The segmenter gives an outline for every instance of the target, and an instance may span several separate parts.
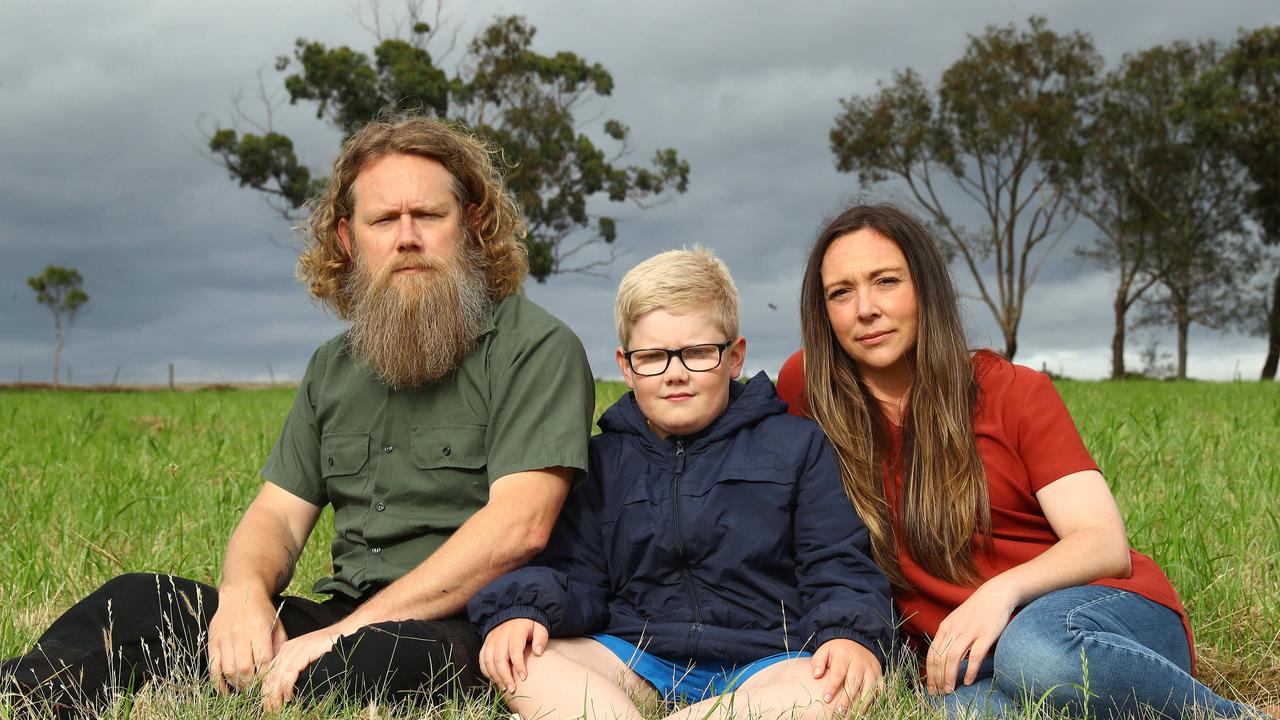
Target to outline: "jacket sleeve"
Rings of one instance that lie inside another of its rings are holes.
[[[794,531],[797,557],[797,577],[805,610],[801,620],[802,634],[814,649],[834,638],[851,639],[865,646],[883,663],[891,647],[893,630],[890,583],[871,557],[869,533],[846,495],[829,441],[816,428],[806,463],[799,480]]]
[[[605,629],[608,621],[608,575],[599,518],[601,495],[599,484],[601,480],[593,452],[586,479],[572,490],[558,519],[547,546],[529,565],[498,578],[481,589],[467,605],[469,618],[483,636],[505,621],[517,618],[528,618],[545,625],[552,637],[578,636]]]

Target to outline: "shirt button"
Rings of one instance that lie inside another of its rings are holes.
[[[375,546],[370,549],[371,553],[376,555],[380,553],[381,551],[381,547],[377,546]]]
[[[392,453],[394,448],[391,444],[386,444],[383,449],[384,453],[388,453],[388,454]]]
[[[385,504],[381,502],[377,502],[375,506],[376,511],[381,512],[385,510]]]
[[[441,451],[444,456],[450,456],[451,454],[451,449],[449,446],[445,446]]]
[[[327,460],[329,466],[332,467],[334,464],[334,459],[331,455]]]

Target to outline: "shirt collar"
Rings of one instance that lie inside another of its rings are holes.
[[[496,329],[495,318],[498,303],[492,301],[485,310],[484,322],[480,329],[476,339],[478,340],[491,333]]]

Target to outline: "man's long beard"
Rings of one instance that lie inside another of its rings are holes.
[[[372,270],[357,252],[354,267],[343,288],[349,299],[351,327],[347,342],[354,358],[394,388],[415,388],[440,379],[452,373],[475,344],[485,324],[489,302],[485,280],[475,253],[460,247],[449,262],[420,254],[407,254],[399,257],[380,272]],[[413,267],[423,271],[406,275],[393,275],[395,270]]]

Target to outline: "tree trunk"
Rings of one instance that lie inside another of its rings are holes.
[[[1278,271],[1274,286],[1274,290],[1268,322],[1269,333],[1269,344],[1267,357],[1262,370],[1261,380],[1274,380],[1277,372],[1277,367],[1280,362],[1280,271]]]
[[[1006,343],[1004,355],[1010,361],[1012,361],[1017,349],[1017,345],[1016,332],[1012,332],[1006,331],[1004,334]]]
[[[53,361],[53,385],[56,387],[59,383],[59,377],[60,357],[62,341],[61,325],[60,316],[55,314],[55,345]]]
[[[1115,297],[1113,305],[1114,313],[1114,324],[1112,344],[1112,360],[1111,379],[1116,380],[1124,379],[1125,375],[1124,350],[1125,344],[1125,327],[1126,305],[1124,296],[1126,292],[1120,289]]]
[[[1187,349],[1190,321],[1186,307],[1179,307],[1176,314],[1177,336],[1177,365],[1176,378],[1182,380],[1187,379]]]

